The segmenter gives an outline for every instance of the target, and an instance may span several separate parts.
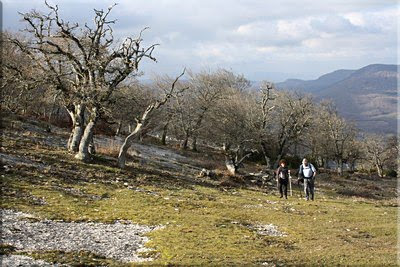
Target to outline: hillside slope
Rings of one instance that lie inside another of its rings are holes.
[[[276,84],[279,89],[296,90],[312,94],[318,99],[332,99],[335,103],[340,113],[346,118],[356,122],[359,128],[368,132],[387,133],[396,133],[397,129],[397,107],[398,97],[397,93],[398,87],[397,83],[399,76],[398,65],[372,64],[357,70],[340,70],[322,76],[316,80],[307,81],[295,80],[289,80],[285,82]]]
[[[347,78],[355,72],[354,70],[337,70],[330,73],[320,76],[318,79],[314,80],[289,79],[284,82],[278,83],[276,85],[278,88],[294,90],[299,90],[304,91],[309,93],[313,93],[317,92],[322,89],[326,88],[332,85],[337,82],[341,81]]]
[[[298,186],[293,183],[293,195],[287,200],[279,199],[273,178],[262,186],[253,183],[253,178],[242,175],[235,176],[219,175],[213,179],[198,176],[196,172],[182,171],[148,159],[151,153],[160,154],[156,145],[147,143],[137,147],[139,155],[130,157],[127,168],[123,170],[117,169],[115,156],[102,154],[96,155],[91,163],[83,163],[77,160],[64,148],[69,133],[53,127],[51,134],[40,123],[11,117],[3,118],[2,147],[0,157],[3,163],[1,181],[0,215],[5,230],[0,243],[0,261],[5,262],[30,262],[44,267],[43,261],[53,264],[67,264],[73,266],[131,266],[135,264],[151,265],[192,266],[226,265],[237,266],[334,266],[338,265],[361,266],[396,266],[396,212],[398,208],[396,184],[396,179],[371,177],[363,174],[356,174],[343,178],[326,173],[318,174],[316,182],[316,201],[304,201]],[[206,164],[208,160],[223,161],[216,152],[205,155],[198,153],[186,154],[176,158],[176,164]],[[246,173],[252,168],[264,168],[246,161]],[[106,151],[104,144],[96,141],[97,151]],[[163,147],[170,154],[180,153],[172,147]],[[204,162],[199,162],[201,154]]]

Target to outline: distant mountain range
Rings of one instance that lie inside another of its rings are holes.
[[[370,132],[389,134],[393,134],[397,132],[397,126],[398,118],[397,113],[398,93],[398,80],[400,76],[398,69],[400,65],[372,64],[357,70],[339,70],[323,75],[315,80],[311,80],[289,79],[276,85],[277,89],[294,90],[312,94],[317,100],[326,99],[332,99],[335,103],[340,114],[349,120],[355,121],[360,129]]]

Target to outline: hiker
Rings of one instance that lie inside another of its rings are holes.
[[[276,172],[278,188],[280,193],[280,198],[283,198],[284,195],[286,200],[287,198],[287,190],[289,178],[289,169],[288,169],[286,161],[283,159],[280,161],[280,165]]]
[[[301,165],[300,166],[298,179],[300,180],[304,179],[304,190],[307,202],[310,198],[310,194],[311,196],[311,200],[314,200],[314,185],[316,173],[316,169],[311,163],[310,164],[306,158],[304,158]]]

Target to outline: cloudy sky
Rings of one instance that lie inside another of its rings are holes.
[[[144,37],[146,44],[157,43],[161,45],[154,51],[159,63],[144,63],[142,69],[146,74],[157,73],[178,74],[184,66],[194,70],[224,68],[243,74],[251,80],[269,80],[277,82],[290,78],[314,79],[323,74],[338,69],[357,69],[366,65],[375,63],[396,64],[399,8],[396,0],[283,0],[279,1],[265,0],[118,0],[114,1],[98,0],[79,1],[75,0],[49,0],[49,3],[58,4],[62,15],[67,21],[90,22],[93,15],[93,8],[104,9],[117,1],[111,17],[118,20],[113,29],[117,37],[134,36],[144,27],[149,26],[150,30],[145,33]],[[44,10],[44,1],[34,0],[29,1],[23,0],[3,0],[3,29],[16,31],[24,27],[17,12],[26,12],[32,9]]]

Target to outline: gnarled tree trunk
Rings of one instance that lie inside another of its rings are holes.
[[[68,146],[68,150],[72,152],[78,152],[79,147],[84,131],[84,122],[85,106],[82,104],[75,104],[74,106],[74,110],[72,111],[68,109],[67,110],[72,120],[73,124],[73,128],[71,133],[69,139],[67,146]]]
[[[227,168],[231,175],[236,175],[236,174],[238,170],[242,165],[242,163],[246,158],[251,156],[252,154],[256,152],[257,151],[253,151],[244,155],[239,161],[238,158],[238,151],[240,150],[237,150],[234,156],[232,153],[226,152],[225,155],[225,164]]]
[[[378,174],[379,177],[383,177],[383,169],[380,167],[382,166],[376,165],[377,170]]]
[[[92,133],[92,137],[90,143],[89,142],[88,152],[92,155],[96,154],[96,151],[94,141],[94,136]]]
[[[115,135],[115,136],[119,136],[121,132],[122,126],[122,122],[121,119],[118,123],[117,129]]]
[[[142,115],[141,119],[136,119],[137,124],[135,128],[125,139],[120,149],[118,159],[118,167],[122,169],[125,168],[126,162],[126,157],[128,150],[132,144],[133,140],[142,133],[143,127],[149,119],[150,114],[155,110],[159,108],[167,102],[172,95],[174,91],[175,85],[179,78],[183,76],[185,71],[183,71],[181,75],[178,76],[172,84],[170,91],[165,96],[161,101],[158,100],[148,105],[146,109]]]
[[[134,130],[125,138],[124,142],[121,147],[119,152],[118,159],[118,167],[122,169],[125,168],[126,162],[126,157],[128,150],[131,146],[134,139],[139,135],[142,128],[143,124],[142,122],[138,122]]]
[[[261,143],[261,146],[264,157],[266,165],[266,168],[269,169],[271,168],[271,160],[268,156],[268,152],[267,145],[263,140]]]
[[[192,151],[198,152],[196,151],[198,151],[197,146],[197,136],[194,136],[192,142],[191,147]]]
[[[383,173],[383,165],[381,161],[380,161],[378,157],[376,157],[375,160],[375,166],[379,177],[383,177],[384,176]]]
[[[156,102],[149,105],[144,112],[140,120],[137,120],[137,123],[135,128],[125,139],[120,149],[118,159],[118,167],[122,169],[125,168],[126,162],[126,157],[128,150],[132,144],[133,140],[139,137],[142,132],[143,125],[147,122],[149,118],[148,117],[152,112],[155,109],[159,108],[162,104],[166,102],[166,99],[165,102]]]
[[[237,170],[238,168],[236,164],[235,165],[235,161],[234,157],[233,157],[229,155],[225,155],[225,164],[227,168],[227,169],[231,175],[236,175]]]
[[[93,133],[98,117],[98,112],[97,108],[93,108],[91,113],[90,116],[89,121],[85,128],[79,147],[79,151],[78,152],[74,157],[83,161],[87,161],[90,160],[90,156],[89,149],[91,142],[93,142]]]
[[[342,160],[337,161],[339,160],[336,161],[337,167],[337,171],[339,175],[340,176],[342,176],[343,175],[344,165]]]
[[[182,141],[180,146],[182,150],[183,148],[185,151],[188,147],[188,144],[189,134],[186,133],[183,141]]]
[[[163,127],[163,129],[161,139],[161,143],[162,145],[166,145],[166,140],[167,134],[169,123],[168,121]]]

